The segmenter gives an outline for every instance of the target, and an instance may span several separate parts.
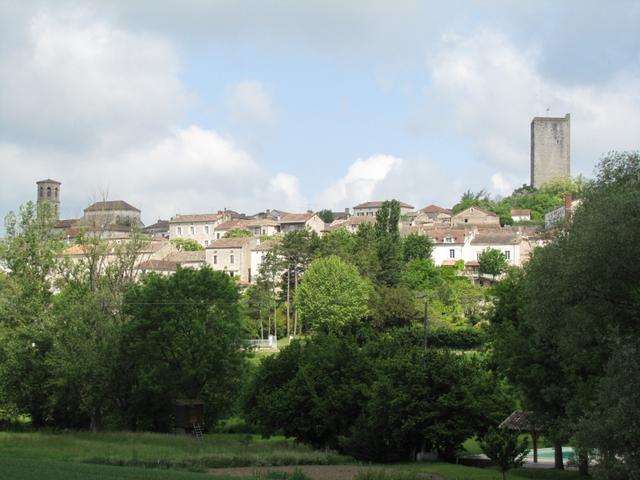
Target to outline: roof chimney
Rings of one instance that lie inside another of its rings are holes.
[[[565,194],[565,219],[567,222],[570,218],[572,213],[572,205],[573,201],[571,192]]]

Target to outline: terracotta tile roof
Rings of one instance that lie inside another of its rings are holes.
[[[241,248],[246,245],[250,243],[255,241],[255,239],[251,237],[239,237],[237,238],[225,238],[217,240],[211,243],[205,248],[210,249],[235,248]]]
[[[529,215],[531,214],[531,210],[529,209],[512,209],[511,211],[511,215]]]
[[[138,269],[142,270],[163,271],[171,271],[175,272],[177,269],[177,263],[173,261],[161,260],[148,260],[143,262],[138,265]]]
[[[444,213],[451,214],[453,210],[449,209],[446,209],[433,204],[432,204],[420,210],[421,211],[425,213]]]
[[[313,213],[290,213],[285,215],[281,218],[279,223],[305,223],[312,218],[316,214],[312,212]]]
[[[65,255],[83,255],[86,253],[86,249],[81,245],[72,245],[72,246],[64,250],[63,253]]]
[[[223,213],[215,213],[213,214],[200,214],[178,215],[174,216],[176,217],[171,218],[170,223],[178,223],[201,222],[211,222],[219,220],[223,217]]]
[[[259,219],[245,220],[245,226],[250,227],[274,226],[280,225],[278,221],[266,218],[267,219]]]
[[[444,260],[441,262],[441,266],[455,266],[456,262],[456,260],[452,259],[446,259],[448,260]]]
[[[244,228],[246,225],[246,220],[238,219],[232,219],[234,220],[229,220],[221,223],[215,227],[216,232],[217,231],[226,230],[230,230],[236,228]]]
[[[372,201],[368,202],[365,202],[355,206],[354,209],[375,208],[381,208],[384,202],[382,201]],[[415,207],[404,202],[399,202],[401,208],[408,208],[412,209]]]
[[[116,200],[112,201],[104,201],[96,202],[91,205],[84,210],[84,212],[98,212],[103,211],[126,210],[140,212],[140,210],[136,208],[124,201],[120,200]]]
[[[425,235],[429,236],[436,244],[460,244],[464,243],[465,236],[467,233],[467,231],[463,229],[435,230],[428,230],[424,230]],[[452,238],[454,240],[452,242],[448,242],[444,241],[448,238]]]

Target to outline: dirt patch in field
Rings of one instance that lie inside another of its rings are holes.
[[[221,468],[209,469],[209,473],[215,475],[224,475],[238,477],[250,477],[258,473],[266,473],[270,471],[293,473],[296,469],[301,471],[312,480],[352,480],[358,472],[370,470],[379,470],[400,471],[381,467],[372,467],[357,465],[300,465],[298,466],[251,467],[231,468]],[[442,480],[440,476],[432,474],[422,473],[416,477],[427,480]]]

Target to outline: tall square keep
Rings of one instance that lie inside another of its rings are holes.
[[[535,117],[531,123],[531,186],[537,188],[556,178],[570,178],[570,115],[566,113],[565,117]]]

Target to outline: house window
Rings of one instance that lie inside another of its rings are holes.
[[[464,223],[468,223],[468,219],[466,217],[464,220]]]
[[[204,241],[204,245],[206,248],[209,244],[209,241],[207,240]]]
[[[191,235],[195,235],[195,226],[190,226],[190,233]]]
[[[220,239],[220,233],[217,233],[216,235],[216,239]]]
[[[47,187],[47,197],[50,198],[51,198],[51,187]]]
[[[218,262],[217,261],[217,255],[214,255],[213,258],[213,263],[215,266]]]
[[[180,235],[178,236],[182,235],[182,229],[181,227],[177,227],[177,235]]]
[[[445,243],[453,243],[454,240],[453,237],[446,237],[445,239]]]
[[[230,271],[228,272],[230,277],[234,277],[235,273],[236,272]]]
[[[206,234],[208,235],[210,233],[210,229],[209,225],[207,225],[204,227],[205,233]]]
[[[454,259],[455,257],[455,249],[451,249],[450,248],[449,253],[450,258]]]
[[[504,255],[506,259],[506,260],[510,260],[510,251],[506,250],[504,251]]]
[[[230,256],[230,264],[234,264],[235,262],[235,257],[232,253]]]

